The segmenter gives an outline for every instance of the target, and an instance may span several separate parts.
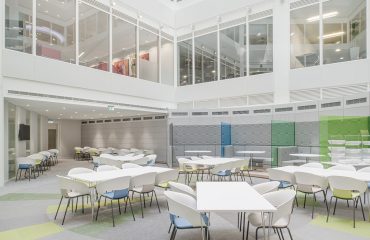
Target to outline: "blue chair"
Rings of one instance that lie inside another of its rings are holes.
[[[24,175],[28,174],[28,178],[30,182],[32,172],[35,179],[36,178],[35,171],[35,161],[32,159],[27,157],[23,157],[21,158],[17,158],[17,164],[18,166],[16,176],[16,181],[21,179],[22,173],[24,170]]]
[[[211,182],[214,178],[218,177],[218,179],[216,180],[221,181],[226,180],[226,178],[229,178],[229,181],[231,181],[232,171],[233,167],[232,163],[223,163],[225,164],[220,164],[215,166],[215,167],[210,170],[211,176]]]
[[[100,208],[100,201],[103,196],[106,199],[110,199],[111,201],[111,210],[113,223],[113,227],[115,227],[114,215],[113,206],[113,200],[117,200],[118,201],[119,213],[121,214],[120,198],[121,199],[125,199],[125,213],[127,208],[127,203],[128,201],[130,206],[131,212],[134,220],[135,222],[135,218],[131,203],[129,196],[130,178],[131,177],[125,176],[127,177],[122,177],[102,182],[97,184],[96,188],[98,195],[99,193],[98,207],[96,216],[96,220],[97,220]]]

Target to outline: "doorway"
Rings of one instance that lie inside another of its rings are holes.
[[[55,129],[48,129],[48,149],[56,149],[56,144],[57,130]]]

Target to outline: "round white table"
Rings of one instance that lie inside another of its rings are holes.
[[[290,156],[301,157],[302,157],[306,159],[306,163],[308,163],[310,158],[318,158],[323,156],[325,155],[317,154],[313,154],[297,153],[296,154],[294,153],[292,154],[290,154]]]
[[[200,154],[212,153],[212,151],[206,150],[187,150],[183,152],[188,153],[194,153],[198,155],[196,156],[200,156]]]
[[[263,154],[267,152],[265,151],[238,151],[235,153],[240,154],[249,154],[250,160],[250,167],[253,167],[253,155],[256,154]]]

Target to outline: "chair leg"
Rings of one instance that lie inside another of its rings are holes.
[[[142,218],[144,218],[143,209],[142,199],[141,195],[143,194],[139,194],[140,198],[140,204],[141,208]],[[144,197],[144,196],[143,195],[143,197]]]
[[[168,230],[168,233],[170,233],[172,228],[172,223],[171,221],[170,226]]]
[[[338,201],[337,197],[335,202],[333,214],[334,216],[335,214],[337,203],[337,199]]]
[[[359,198],[360,204],[363,217],[363,220],[366,221],[366,220],[363,207],[362,200],[360,196]]]
[[[115,227],[114,213],[113,208],[113,202],[111,199],[111,211],[113,223],[113,227]]]
[[[151,195],[150,206],[151,208],[152,204],[153,196],[154,190]]]
[[[101,195],[98,200],[98,207],[95,219],[97,221],[98,216],[100,207]]]
[[[159,212],[160,214],[161,212],[160,207],[158,201],[157,196],[155,191],[153,189],[153,192],[155,196],[156,201]]]
[[[84,196],[82,196],[82,212],[84,215]],[[86,196],[86,198],[87,198],[87,197]]]
[[[276,232],[278,236],[279,240],[281,240],[281,238],[280,234],[279,229],[276,229]],[[274,230],[275,232],[275,229]]]
[[[281,228],[280,227],[280,232],[282,239],[283,240],[285,240],[284,237],[283,233]]]
[[[327,217],[326,221],[327,223],[329,218],[331,207],[333,195],[330,199],[328,212],[327,213]]]
[[[64,225],[64,223],[67,211],[69,207],[71,199],[69,197],[68,201],[65,211],[64,216],[62,221],[62,225]]]
[[[257,227],[256,230],[255,236],[256,240],[258,240],[258,231],[260,227]]]
[[[250,224],[248,220],[247,225],[247,229],[246,236],[246,240],[248,240],[249,234],[249,226]]]
[[[63,197],[62,195],[57,209],[54,219],[55,220],[56,220],[58,212],[59,212],[60,206],[62,202],[63,198]]]
[[[305,208],[306,204],[306,198],[307,194],[305,193],[304,201],[304,205],[303,208]]]
[[[127,199],[128,201],[130,206],[131,212],[134,220],[135,222],[135,218],[132,206],[131,201],[129,197],[127,197],[126,202],[127,205]]]
[[[118,198],[118,200],[119,213],[121,216],[121,209],[120,204],[120,200]]]
[[[313,199],[312,214],[312,220],[314,216],[315,205],[316,203],[316,197],[314,192],[313,194]]]
[[[78,198],[77,196],[76,201],[75,212],[77,212],[78,202]]]
[[[288,226],[287,229],[291,240],[293,240],[293,238],[290,230]]]
[[[356,206],[356,202],[354,199],[353,202],[353,228],[355,228],[355,211],[356,207],[355,204]]]
[[[175,239],[177,231],[177,229],[178,228],[174,227],[172,232],[171,237],[170,239],[173,240]]]
[[[327,213],[329,211],[328,206],[327,200],[327,196],[325,191],[323,191],[324,199],[324,201],[326,205]]]

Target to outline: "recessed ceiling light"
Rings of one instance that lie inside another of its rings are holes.
[[[30,107],[30,105],[28,104],[26,104],[26,107]]]
[[[71,120],[73,117],[74,116],[70,116]]]
[[[117,114],[120,114],[120,112],[117,112]]]
[[[59,120],[62,119],[58,117],[57,119]]]
[[[66,110],[66,107],[62,107],[63,110]]]
[[[78,114],[78,112],[73,112],[76,114]]]
[[[339,52],[342,50],[338,48],[334,51]]]
[[[92,112],[96,112],[95,108],[94,110],[93,108]]]
[[[84,117],[87,117],[87,115],[84,115]]]
[[[345,57],[341,57],[340,60],[343,60],[344,58]]]
[[[50,110],[47,109],[44,111],[48,112]]]
[[[63,114],[58,114],[61,116],[63,116]]]

